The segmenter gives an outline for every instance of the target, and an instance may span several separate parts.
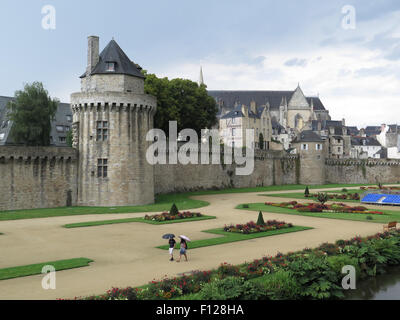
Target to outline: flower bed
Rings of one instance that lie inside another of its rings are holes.
[[[299,212],[315,212],[338,213],[343,213],[366,214],[374,214],[383,215],[384,213],[380,211],[373,211],[369,210],[365,207],[361,206],[349,206],[345,204],[341,203],[336,203],[328,205],[328,204],[311,203],[303,204],[299,203],[296,201],[289,202],[277,203],[266,202],[265,205],[267,205],[286,208],[296,210]]]
[[[392,190],[396,190],[396,191],[400,190],[400,187],[387,187],[383,186],[379,187],[369,186],[371,187],[360,187],[360,190],[388,190],[388,191]]]
[[[202,217],[204,216],[200,213],[196,213],[187,211],[183,212],[179,212],[175,215],[173,215],[168,212],[164,212],[161,214],[151,215],[147,215],[145,216],[145,220],[150,220],[162,222],[161,221],[175,220],[193,218],[198,217]]]
[[[292,223],[288,223],[280,221],[272,220],[268,220],[270,221],[266,221],[264,225],[257,225],[256,223],[252,221],[245,224],[229,225],[230,226],[224,225],[226,226],[222,229],[226,232],[240,233],[247,234],[251,234],[256,233],[265,232],[273,230],[289,228],[293,227]]]
[[[327,194],[329,200],[360,200],[360,196],[359,193],[347,193],[349,194],[343,193],[345,194]],[[306,194],[305,197],[308,198],[318,198],[318,194],[310,194],[307,196]]]

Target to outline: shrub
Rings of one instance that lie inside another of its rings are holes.
[[[342,191],[343,193],[347,193],[349,191],[345,188],[343,188]]]
[[[327,262],[326,256],[318,256],[315,254],[311,254],[306,258],[302,256],[288,264],[288,270],[292,272],[294,277],[301,287],[301,296],[306,299],[319,299],[340,298],[344,296],[340,288],[337,284],[339,279],[338,275],[331,269]]]
[[[329,198],[327,193],[318,193],[317,199],[321,204],[325,204],[328,200],[328,198]]]
[[[263,294],[262,289],[262,285],[248,281],[241,277],[228,277],[224,279],[217,279],[211,282],[204,285],[199,294],[200,300],[256,300],[260,298]]]
[[[346,255],[338,255],[334,256],[329,256],[327,259],[328,264],[333,271],[337,274],[339,278],[343,276],[342,272],[342,268],[347,265],[352,266],[356,269],[356,277],[359,278],[361,274],[361,271],[358,262],[359,261],[355,258],[350,257]]]
[[[243,208],[249,208],[249,205],[247,204],[243,204]]]
[[[264,226],[265,224],[265,223],[262,212],[260,210],[257,222],[258,227],[259,226]]]
[[[304,193],[305,197],[309,197],[310,193],[308,186],[307,186]]]
[[[262,285],[264,291],[270,300],[294,300],[298,298],[300,294],[301,290],[300,285],[299,285],[291,272],[282,270],[278,270],[277,272],[264,276],[255,280]]]
[[[225,278],[231,276],[237,276],[241,275],[241,273],[238,267],[226,263],[222,263],[217,270],[217,272],[220,277],[221,278]]]
[[[367,215],[366,220],[373,220],[373,217],[372,216],[368,216]]]
[[[177,206],[174,204],[176,203],[174,203],[171,208],[169,214],[170,216],[174,216],[178,215],[179,212]]]

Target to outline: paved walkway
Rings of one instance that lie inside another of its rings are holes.
[[[193,270],[205,270],[214,268],[223,262],[238,264],[268,255],[300,250],[306,247],[315,247],[324,242],[332,242],[338,239],[347,239],[357,235],[366,236],[383,230],[381,224],[268,213],[264,213],[264,219],[278,219],[298,225],[314,227],[310,230],[191,250],[189,249],[189,262],[170,262],[168,253],[154,247],[166,243],[160,236],[165,233],[184,234],[195,240],[216,237],[200,231],[220,227],[225,224],[246,222],[257,219],[258,212],[251,211],[235,210],[236,205],[243,203],[266,202],[267,198],[259,196],[268,192],[227,194],[198,196],[194,198],[210,202],[210,206],[196,210],[204,214],[217,216],[219,219],[159,226],[139,223],[128,223],[85,228],[66,229],[61,226],[69,223],[145,216],[141,213],[74,216],[8,221],[0,222],[0,230],[6,234],[0,237],[0,268],[73,258],[86,257],[96,261],[88,267],[57,272],[57,290],[43,290],[41,286],[42,275],[0,281],[0,299],[45,299],[68,298],[103,293],[113,287],[122,287],[143,285],[154,279],[160,279],[165,275],[172,276]],[[274,201],[274,197],[267,200]],[[276,198],[277,202],[283,198]]]

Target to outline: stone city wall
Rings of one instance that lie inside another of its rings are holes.
[[[45,147],[28,147],[0,146],[0,211],[7,210],[59,207],[71,206],[76,205],[77,185],[77,151],[71,148]]]

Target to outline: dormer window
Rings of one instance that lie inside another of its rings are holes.
[[[115,72],[115,68],[116,64],[115,62],[107,62],[106,65],[106,71],[109,72]]]

